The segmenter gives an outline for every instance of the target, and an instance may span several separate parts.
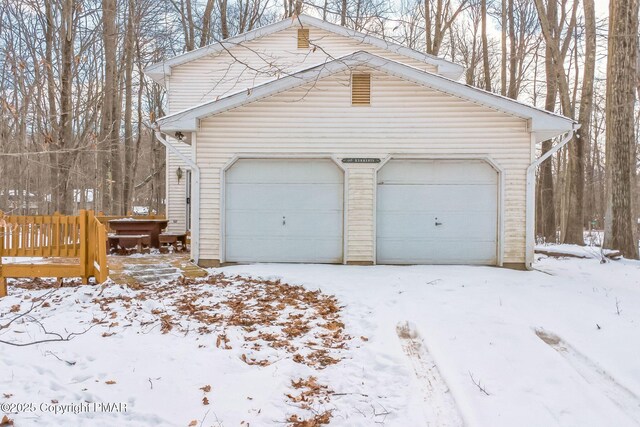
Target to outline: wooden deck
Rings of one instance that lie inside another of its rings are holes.
[[[110,269],[110,277],[116,284],[125,284],[133,287],[142,286],[145,284],[162,280],[174,280],[181,277],[190,278],[204,277],[208,274],[206,270],[189,261],[189,253],[175,253],[173,254],[164,254],[137,256],[109,256],[108,261]]]

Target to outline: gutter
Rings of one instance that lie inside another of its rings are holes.
[[[162,143],[167,149],[177,156],[191,168],[192,172],[192,179],[191,188],[192,192],[191,203],[191,226],[192,230],[191,235],[191,259],[197,264],[199,263],[200,241],[200,169],[194,161],[183,154],[175,147],[164,138],[157,124],[151,125],[146,125],[153,130],[158,141]]]
[[[571,130],[566,133],[562,140],[530,164],[527,169],[526,182],[526,256],[525,261],[527,270],[533,270],[532,266],[534,258],[535,236],[535,172],[537,167],[563,147],[573,138],[575,133],[582,125],[573,122]]]

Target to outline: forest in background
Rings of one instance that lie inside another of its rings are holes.
[[[0,209],[13,214],[71,213],[84,208],[116,214],[141,209],[162,213],[165,188],[165,150],[144,123],[164,115],[165,91],[143,74],[145,66],[303,12],[352,29],[377,36],[464,65],[466,83],[573,118],[582,125],[573,141],[542,165],[537,174],[536,233],[539,241],[583,243],[583,229],[607,227],[610,246],[622,249],[627,256],[637,257],[636,231],[640,200],[639,161],[636,136],[640,118],[634,97],[640,86],[637,69],[638,0],[614,0],[606,16],[597,16],[593,0],[309,0],[0,0]],[[539,154],[550,149],[555,141],[542,142]]]

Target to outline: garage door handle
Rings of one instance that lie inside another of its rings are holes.
[[[286,224],[286,220],[284,216],[283,215],[282,225],[285,226]]]
[[[444,224],[442,222],[438,222],[436,219],[435,226],[440,226]]]

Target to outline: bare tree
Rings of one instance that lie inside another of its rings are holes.
[[[483,62],[483,70],[485,86],[485,90],[491,91],[491,79],[489,57],[487,31],[487,0],[481,0],[482,33]]]
[[[638,258],[638,243],[635,237],[636,222],[633,213],[633,192],[635,184],[636,165],[636,144],[634,124],[635,89],[637,84],[638,36],[638,17],[639,5],[638,0],[611,0],[610,5],[607,74],[606,107],[606,141],[607,207],[605,219],[605,247],[619,249],[626,258]]]

